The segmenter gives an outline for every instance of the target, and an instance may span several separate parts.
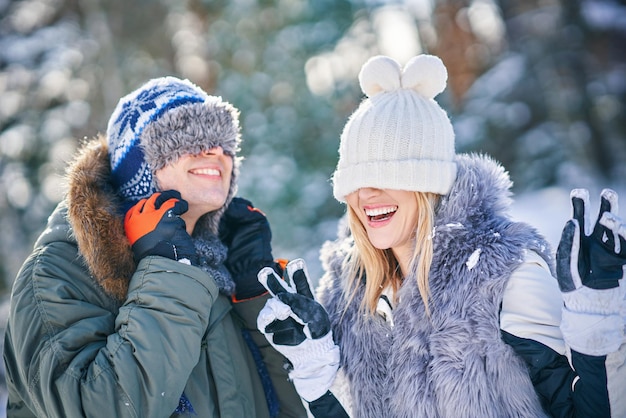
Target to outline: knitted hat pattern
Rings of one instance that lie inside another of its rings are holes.
[[[225,154],[233,157],[233,170],[229,192],[225,206],[231,201],[236,192],[236,181],[239,173],[240,159],[236,157],[241,142],[239,120],[239,111],[220,97],[209,95],[188,80],[182,80],[171,76],[153,79],[120,100],[110,118],[107,130],[112,183],[128,207],[158,190],[153,177],[155,172],[186,154],[196,155],[209,149],[221,146]]]
[[[341,135],[338,165],[332,177],[334,198],[344,203],[347,195],[363,187],[447,194],[456,178],[454,132],[447,114],[433,98],[446,88],[447,71],[442,61],[437,57],[430,55],[419,55],[411,59],[403,68],[394,60],[385,56],[374,56],[364,64],[359,74],[359,84],[367,97],[350,117]]]

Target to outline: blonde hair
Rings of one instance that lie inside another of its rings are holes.
[[[365,274],[365,294],[360,307],[364,311],[374,315],[380,297],[384,289],[388,286],[392,286],[395,296],[402,283],[403,279],[399,264],[391,249],[380,250],[374,247],[369,240],[365,228],[352,208],[348,205],[348,222],[355,244],[348,256],[344,261],[344,265],[348,270],[349,276],[347,289],[349,302],[355,297],[361,277]],[[415,229],[415,245],[409,268],[415,274],[419,291],[427,312],[429,315],[429,272],[433,255],[432,230],[434,226],[434,214],[440,195],[432,193],[415,192],[418,210],[418,217]]]

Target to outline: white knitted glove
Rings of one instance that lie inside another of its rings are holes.
[[[297,259],[288,263],[285,270],[290,283],[279,278],[272,268],[266,267],[259,272],[258,279],[273,297],[266,302],[257,319],[257,326],[273,347],[287,358],[294,367],[289,374],[299,395],[308,402],[312,402],[326,393],[332,384],[339,366],[340,356],[339,348],[334,342],[328,315],[325,310],[315,299],[310,286],[304,260]]]
[[[566,223],[557,251],[557,277],[564,301],[561,328],[565,340],[571,349],[583,354],[601,356],[618,350],[624,339],[624,320],[621,314],[625,300],[626,286],[624,278],[626,261],[626,225],[617,217],[618,195],[613,190],[604,189],[601,194],[600,213],[592,231],[588,224],[589,200],[588,191],[584,189],[574,189],[571,193],[573,209],[573,218]],[[581,231],[581,226],[585,226],[585,231]]]

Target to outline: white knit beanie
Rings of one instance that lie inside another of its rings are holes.
[[[454,135],[451,123],[446,113],[433,98],[446,88],[447,70],[439,58],[431,55],[420,55],[411,59],[403,70],[395,60],[384,56],[374,56],[364,64],[359,75],[360,86],[367,97],[349,119],[341,135],[338,164],[333,177],[334,197],[343,203],[347,195],[361,188],[366,187],[447,194],[456,178]]]

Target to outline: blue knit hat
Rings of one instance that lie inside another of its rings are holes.
[[[107,131],[112,183],[125,202],[125,206],[129,206],[150,195],[158,189],[153,177],[154,172],[175,161],[185,154],[195,155],[220,145],[226,154],[232,156],[234,160],[230,191],[225,205],[226,207],[236,192],[236,180],[239,170],[240,160],[236,156],[241,142],[239,122],[239,111],[227,102],[216,96],[211,96],[189,81],[171,77],[162,77],[150,81],[120,100],[109,121]]]

